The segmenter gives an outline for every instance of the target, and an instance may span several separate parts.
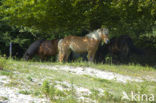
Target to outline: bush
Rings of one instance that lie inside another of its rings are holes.
[[[148,49],[156,50],[156,36],[152,35],[151,36],[143,35],[141,36],[140,36],[139,40],[136,40],[136,44],[140,47],[142,47]]]
[[[0,55],[0,70],[3,70],[5,68],[6,64],[6,62],[7,62],[5,57],[1,57]]]

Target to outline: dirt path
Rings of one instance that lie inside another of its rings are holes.
[[[98,70],[94,68],[88,67],[81,67],[65,66],[61,66],[55,65],[57,66],[40,65],[39,67],[42,69],[57,70],[61,70],[75,74],[80,75],[86,75],[102,79],[113,80],[117,80],[115,81],[126,83],[128,81],[142,82],[143,80],[140,78],[139,78],[128,76],[123,75],[116,73],[106,71]]]

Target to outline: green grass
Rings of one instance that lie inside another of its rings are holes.
[[[0,101],[4,101],[9,99],[8,98],[3,96],[0,96]]]
[[[27,95],[31,94],[31,91],[23,90],[18,92],[21,94],[23,94]]]
[[[80,87],[88,88],[93,93],[90,95],[86,97],[90,98],[90,99],[98,101],[98,103],[107,103],[105,102],[114,103],[119,103],[124,102],[121,100],[123,91],[127,93],[130,96],[131,91],[134,91],[135,93],[146,94],[154,94],[156,97],[156,82],[145,81],[141,83],[133,82],[129,82],[125,84],[124,83],[116,82],[115,80],[111,80],[101,79],[93,77],[86,75],[78,75],[63,71],[59,70],[50,70],[46,69],[46,67],[41,69],[37,66],[42,65],[47,65],[51,66],[58,65],[68,65],[75,66],[92,67],[100,70],[104,70],[119,73],[125,75],[127,75],[137,77],[142,77],[148,75],[154,78],[156,78],[156,69],[153,67],[146,66],[144,67],[140,65],[128,64],[130,65],[122,65],[96,64],[84,62],[63,63],[59,63],[43,62],[45,63],[38,62],[34,62],[28,61],[30,62],[11,60],[13,59],[9,59],[6,63],[7,63],[7,68],[6,68],[2,71],[0,71],[0,75],[4,75],[10,77],[11,81],[10,83],[5,86],[13,87],[17,87],[21,89],[20,93],[28,95],[32,95],[42,97],[46,95],[47,98],[50,98],[52,102],[61,103],[74,103],[78,102],[76,98],[75,91],[71,86],[70,91],[61,91],[53,87],[56,85],[55,81],[65,81],[71,84],[73,84]],[[104,91],[104,96],[98,96],[98,92],[96,89],[101,87]],[[59,99],[53,98],[54,97],[59,97]],[[64,88],[67,85],[63,85]],[[137,103],[137,101],[134,102]],[[25,90],[22,89],[24,88]]]
[[[4,69],[6,66],[6,61],[5,57],[1,57],[0,55],[0,70]]]
[[[55,88],[54,85],[49,85],[51,84],[47,81],[44,81],[42,87],[42,93],[46,95],[46,97],[48,97],[51,101],[55,101],[57,103],[63,102],[64,103],[77,103],[77,100],[75,99],[73,94],[74,94],[72,90],[68,91],[62,91]],[[60,99],[57,98],[58,96],[59,98]]]
[[[11,76],[12,76],[13,73],[8,71],[0,71],[0,75]]]
[[[43,65],[42,64],[53,66],[54,65],[65,65],[76,66],[91,67],[102,70],[106,70],[107,71],[119,73],[125,75],[135,76],[144,77],[145,75],[149,75],[153,77],[154,78],[156,78],[156,67],[146,66],[142,66],[139,64],[133,64],[123,65],[105,64],[97,64],[85,62],[80,62],[64,63],[56,63],[58,62],[53,63],[49,62],[44,63],[32,62],[28,62],[31,64],[35,64],[35,65],[39,64]]]

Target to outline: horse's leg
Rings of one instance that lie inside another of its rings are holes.
[[[72,51],[68,50],[66,52],[65,58],[65,62],[69,61],[68,60],[68,58],[71,52]]]
[[[88,51],[88,56],[87,56],[89,61],[93,62],[95,56],[95,52],[93,51]]]
[[[39,57],[41,62],[45,61],[43,60],[45,59],[43,54],[38,54]]]
[[[60,50],[58,56],[58,61],[61,62],[64,60],[64,55],[65,57],[64,52],[63,54]]]

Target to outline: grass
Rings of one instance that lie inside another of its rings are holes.
[[[9,99],[8,98],[3,96],[0,96],[0,101],[4,101]]]
[[[12,74],[12,72],[6,71],[0,71],[0,75],[11,76]]]
[[[61,103],[59,102],[63,103],[61,102],[66,103],[77,103],[77,101],[75,97],[74,99],[74,94],[72,89],[69,91],[62,91],[60,90],[55,88],[54,85],[50,85],[50,83],[49,82],[45,80],[42,85],[42,93],[46,95],[46,97],[48,97],[51,101],[55,101],[57,103]]]
[[[114,80],[109,80],[101,79],[93,77],[86,75],[78,75],[63,71],[59,70],[58,71],[54,70],[50,70],[46,69],[46,67],[41,69],[37,66],[42,65],[51,65],[49,66],[58,65],[66,65],[75,66],[92,67],[101,70],[109,71],[131,76],[142,77],[148,75],[154,78],[156,78],[156,69],[152,67],[146,66],[144,67],[140,65],[128,64],[130,65],[122,65],[96,64],[83,62],[69,63],[53,63],[47,62],[43,63],[39,62],[34,62],[28,61],[30,62],[11,60],[13,59],[9,59],[6,63],[7,63],[7,67],[2,71],[0,71],[0,75],[4,75],[10,77],[11,81],[10,83],[5,86],[13,87],[17,87],[21,89],[20,93],[27,95],[32,95],[42,97],[46,96],[48,98],[53,102],[60,103],[70,103],[83,102],[78,100],[77,99],[77,95],[75,94],[76,90],[72,87],[69,87],[70,91],[66,91],[68,90],[62,91],[54,87],[57,85],[55,81],[59,81],[61,82],[65,81],[71,84],[75,85],[79,87],[83,87],[88,89],[92,92],[89,96],[85,96],[86,98],[90,98],[91,100],[95,100],[99,103],[107,103],[105,102],[114,103],[119,103],[123,102],[121,99],[123,95],[123,91],[127,93],[130,98],[132,90],[136,93],[145,94],[154,94],[156,97],[156,82],[145,81],[140,83],[134,82],[129,82],[125,84],[123,83],[117,82]],[[96,90],[101,87],[104,91],[103,95],[101,96],[97,95],[100,93]],[[65,84],[61,85],[65,88],[69,88]],[[133,102],[137,103],[137,100]],[[126,100],[125,102],[130,102]]]
[[[6,64],[6,60],[5,57],[1,57],[0,55],[0,70],[4,70],[2,69],[5,68]]]
[[[156,67],[146,66],[142,66],[139,64],[133,64],[123,65],[105,64],[97,64],[85,62],[80,62],[64,63],[57,63],[57,62],[55,63],[47,62],[43,64],[47,65],[51,65],[49,66],[56,65],[65,65],[76,66],[91,67],[102,70],[113,72],[119,73],[125,75],[135,76],[144,77],[145,75],[149,75],[154,77],[155,79],[156,77],[156,75],[153,74],[156,74]],[[33,62],[33,64],[42,64],[44,63]],[[31,65],[31,62],[30,63]]]
[[[23,94],[27,95],[31,94],[31,92],[26,90],[22,90],[18,92],[21,94]]]

